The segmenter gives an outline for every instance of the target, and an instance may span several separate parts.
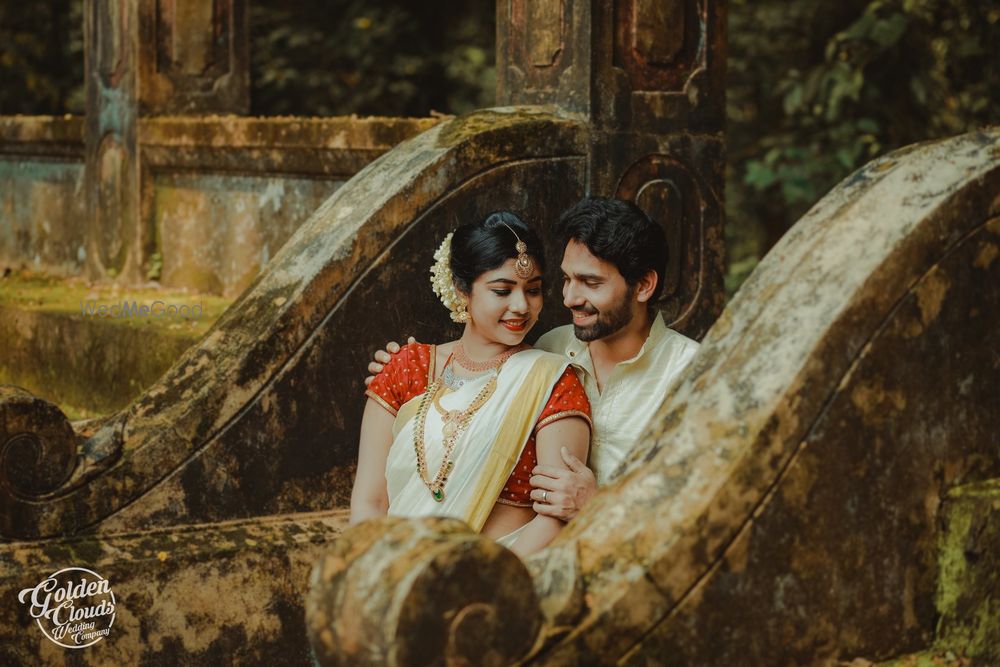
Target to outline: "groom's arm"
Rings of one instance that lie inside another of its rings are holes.
[[[534,503],[533,509],[536,513],[568,521],[575,517],[597,491],[597,484],[595,475],[582,461],[563,447],[560,454],[567,467],[546,465],[539,465],[534,468],[530,482],[532,489],[530,496]]]

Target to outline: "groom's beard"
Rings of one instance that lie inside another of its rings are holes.
[[[577,339],[584,342],[589,342],[603,338],[615,333],[631,322],[632,312],[628,298],[620,303],[615,309],[606,311],[599,311],[588,304],[570,309],[576,312],[580,312],[590,315],[597,313],[597,320],[589,326],[581,326],[574,324],[574,333]]]

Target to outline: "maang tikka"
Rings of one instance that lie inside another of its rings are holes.
[[[534,269],[532,260],[527,252],[527,244],[521,240],[513,229],[506,223],[502,223],[509,229],[516,239],[515,249],[518,254],[515,263],[515,274],[522,279],[528,279],[532,274]]]

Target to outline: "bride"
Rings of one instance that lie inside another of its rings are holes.
[[[382,515],[456,517],[522,556],[544,548],[563,526],[558,519],[535,514],[530,496],[530,473],[537,463],[564,467],[560,447],[586,461],[590,436],[590,407],[582,385],[564,357],[537,350],[522,342],[537,319],[542,306],[543,248],[538,236],[514,214],[500,211],[477,223],[465,224],[447,236],[436,254],[430,282],[455,321],[465,325],[460,339],[439,345],[407,344],[370,384],[361,430],[358,467],[351,500],[351,523]]]

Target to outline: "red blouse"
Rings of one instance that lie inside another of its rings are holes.
[[[537,465],[536,434],[543,427],[565,417],[579,416],[591,423],[590,405],[584,389],[572,368],[568,367],[555,385],[517,462],[500,495],[497,502],[522,507],[532,507],[529,481],[533,468]],[[414,342],[402,348],[372,381],[365,394],[395,416],[403,404],[421,394],[434,376],[434,346]]]

